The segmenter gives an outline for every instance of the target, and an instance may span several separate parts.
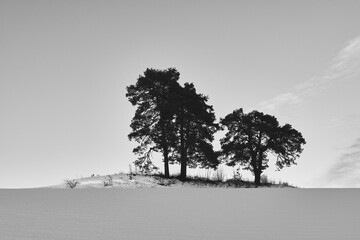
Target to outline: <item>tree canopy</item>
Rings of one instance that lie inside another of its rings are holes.
[[[145,171],[150,171],[156,169],[151,160],[151,153],[154,151],[163,153],[164,161],[164,173],[165,177],[169,177],[169,163],[180,163],[181,167],[181,179],[186,180],[186,167],[210,167],[215,168],[219,164],[217,154],[213,149],[212,142],[214,138],[213,135],[218,129],[214,112],[213,107],[207,104],[208,97],[198,93],[192,83],[186,83],[182,87],[178,82],[180,74],[173,67],[165,70],[147,69],[144,73],[144,75],[139,77],[135,85],[128,86],[126,95],[131,103],[137,107],[136,111],[131,123],[132,132],[128,136],[130,140],[135,140],[140,144],[132,151],[139,156],[135,163],[141,169]]]
[[[268,167],[268,154],[272,153],[277,156],[276,164],[278,171],[285,166],[290,166],[297,163],[294,162],[300,155],[303,150],[302,146],[306,143],[301,133],[296,130],[288,123],[281,127],[275,117],[256,111],[245,114],[242,109],[237,109],[219,121],[227,130],[225,137],[220,140],[223,156],[227,165],[232,166],[239,164],[245,169],[253,172],[255,177],[255,184],[259,185],[261,173]]]
[[[132,151],[139,156],[138,160],[134,162],[140,169],[149,170],[156,169],[150,158],[152,151],[162,152],[164,160],[164,175],[169,178],[169,153],[174,141],[174,126],[173,122],[174,110],[174,102],[171,98],[175,88],[179,87],[178,81],[180,74],[175,68],[169,68],[165,70],[146,69],[143,76],[140,75],[135,85],[131,85],[127,87],[127,92],[126,96],[132,104],[137,107],[135,114],[130,125],[132,131],[128,136],[130,140],[135,140],[140,144]]]
[[[219,163],[216,152],[213,149],[212,142],[214,139],[213,135],[219,128],[215,121],[216,120],[213,107],[207,104],[208,99],[209,98],[201,94],[197,93],[193,83],[185,83],[184,87],[178,88],[175,95],[177,104],[175,117],[175,121],[177,128],[178,141],[174,153],[177,157],[176,158],[181,165],[181,170],[180,175],[181,179],[186,179],[186,172],[187,166],[193,168],[197,167],[208,168],[216,168]]]

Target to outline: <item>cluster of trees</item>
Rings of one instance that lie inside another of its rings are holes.
[[[256,111],[245,114],[242,109],[238,109],[229,114],[217,123],[213,107],[207,103],[208,97],[197,92],[193,83],[185,83],[182,87],[179,82],[180,73],[174,68],[169,68],[164,70],[148,69],[137,80],[136,84],[128,86],[126,96],[133,106],[137,107],[130,125],[132,131],[128,136],[130,140],[134,140],[140,144],[132,151],[139,156],[134,163],[141,170],[146,172],[156,169],[151,159],[152,152],[162,153],[163,157],[165,177],[170,177],[169,164],[180,163],[180,178],[186,181],[187,167],[212,168],[216,169],[219,164],[223,162],[230,166],[240,165],[254,173],[255,183],[259,185],[261,173],[268,167],[268,154],[273,153],[277,155],[276,165],[279,169],[293,164],[302,151],[302,146],[305,142],[302,134],[287,124],[281,127],[275,117]],[[221,150],[215,151],[212,144],[215,132],[227,129],[225,137],[220,140]]]

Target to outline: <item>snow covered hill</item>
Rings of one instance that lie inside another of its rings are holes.
[[[153,188],[176,187],[174,188],[183,187],[198,187],[202,188],[207,187],[236,188],[247,188],[256,187],[253,182],[241,180],[231,180],[217,181],[203,177],[190,177],[185,183],[174,177],[169,179],[165,178],[160,175],[151,175],[131,174],[121,173],[119,174],[101,176],[94,176],[77,179],[67,179],[61,184],[55,186],[51,186],[51,188],[115,188]],[[293,187],[285,183],[268,182],[259,187],[278,187],[282,188]]]

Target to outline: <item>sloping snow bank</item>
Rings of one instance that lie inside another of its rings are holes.
[[[186,187],[207,188],[211,187],[214,188],[245,188],[256,187],[253,182],[245,181],[226,181],[220,182],[203,178],[189,178],[185,183],[176,178],[170,178],[170,179],[159,176],[153,175],[130,174],[122,173],[119,174],[108,175],[102,176],[95,176],[70,180],[69,181],[78,183],[75,188],[111,188],[160,188],[169,187],[173,188]],[[258,187],[261,188],[295,188],[287,184],[273,183],[268,183]],[[48,187],[49,188],[65,188],[70,187],[64,182],[60,184]]]
[[[123,173],[120,174],[115,174],[111,175],[103,176],[97,176],[89,177],[85,178],[75,179],[80,184],[75,187],[78,188],[104,188],[104,182],[109,183],[109,176],[111,177],[112,185],[106,187],[115,188],[158,188],[167,187],[171,185],[171,187],[179,187],[185,185],[177,179],[167,179],[159,177],[153,176],[141,175],[139,174],[135,175],[131,175]],[[67,188],[65,182],[59,185],[51,186],[49,188]]]
[[[43,240],[125,240],[130,239],[143,240],[185,240],[190,239],[199,240],[203,239],[226,240],[236,239],[253,240],[283,240],[329,239],[356,240],[360,239],[360,191],[355,189],[269,189],[161,188],[153,189],[149,188],[135,189],[107,188],[109,189],[87,188],[89,189],[37,189],[15,190],[0,190],[0,240],[26,240],[30,239]]]

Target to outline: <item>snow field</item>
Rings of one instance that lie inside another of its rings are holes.
[[[218,240],[222,239],[267,240],[296,239],[300,240],[313,239],[360,240],[360,191],[356,189],[256,189],[180,188],[147,188],[133,189],[111,188],[90,188],[88,189],[44,189],[0,190],[0,240],[7,240],[96,240],[100,239],[109,240],[124,240],[128,239],[147,240],[184,240],[191,239],[195,240],[208,239]]]

